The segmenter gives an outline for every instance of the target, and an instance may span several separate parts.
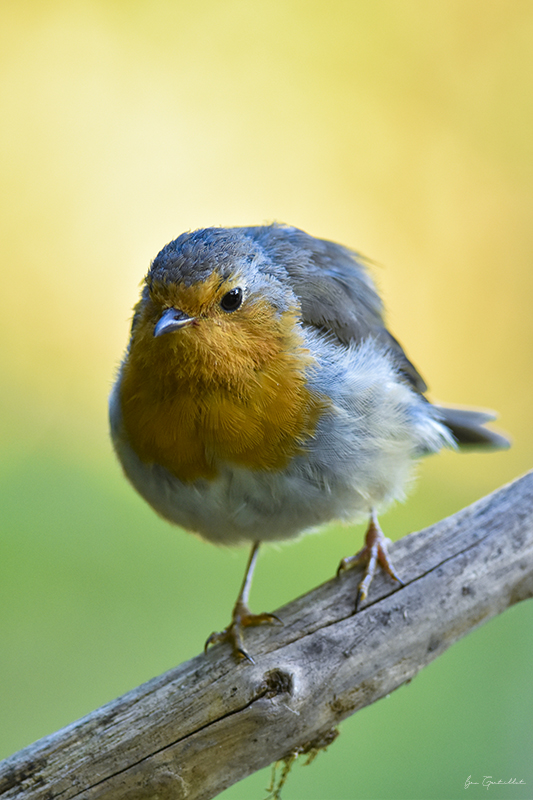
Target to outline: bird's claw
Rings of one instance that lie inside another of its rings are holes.
[[[234,655],[240,659],[247,659],[251,664],[255,664],[253,657],[246,651],[243,641],[243,628],[250,627],[275,622],[283,626],[282,620],[274,614],[270,613],[252,614],[247,607],[238,603],[233,612],[231,624],[227,628],[222,631],[212,633],[208,638],[205,644],[204,650],[206,653],[210,645],[217,644],[223,642],[229,642],[232,646]]]
[[[344,571],[356,565],[364,565],[365,569],[363,578],[359,584],[355,604],[355,612],[357,612],[360,605],[366,598],[378,564],[389,575],[402,586],[402,581],[393,566],[388,553],[388,547],[390,540],[385,537],[376,520],[372,519],[366,534],[364,547],[355,555],[342,559],[337,570],[337,577]]]

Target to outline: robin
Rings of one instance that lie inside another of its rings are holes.
[[[401,497],[415,461],[422,456],[459,445],[498,448],[509,447],[507,439],[484,426],[495,415],[483,411],[434,405],[424,397],[427,385],[383,322],[383,305],[361,257],[346,247],[313,237],[296,228],[274,225],[237,228],[209,228],[185,233],[164,247],[152,262],[134,311],[129,344],[109,401],[112,440],[125,474],[144,499],[164,518],[217,544],[252,543],[245,577],[228,628],[209,637],[206,645],[229,640],[237,656],[253,661],[242,642],[244,627],[278,620],[273,614],[252,614],[247,603],[260,542],[286,539],[333,520],[355,520],[366,516],[370,521],[362,551],[341,561],[339,572],[359,563],[365,566],[355,602],[356,609],[367,595],[377,565],[401,584],[387,552],[387,541],[378,524],[377,511]]]

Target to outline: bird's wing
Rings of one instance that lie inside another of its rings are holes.
[[[333,335],[344,344],[356,343],[372,337],[383,343],[394,356],[398,369],[411,386],[422,394],[428,387],[397,341],[386,328],[383,318],[383,305],[361,256],[345,247],[329,241],[317,239],[298,229],[277,225],[247,229],[251,237],[275,263],[282,264],[289,277],[293,291],[300,300],[303,323],[320,329]]]

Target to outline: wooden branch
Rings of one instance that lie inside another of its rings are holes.
[[[360,570],[353,569],[275,612],[284,620],[284,627],[269,626],[246,630],[246,642],[257,663],[235,662],[227,645],[220,645],[106,705],[81,720],[15,754],[0,764],[0,799],[42,800],[82,798],[86,800],[206,800],[249,774],[295,752],[307,752],[325,745],[334,726],[347,716],[397,688],[466,633],[514,603],[533,596],[533,476],[533,471],[475,504],[421,532],[407,536],[390,548],[395,565],[406,585],[398,589],[386,575],[376,576],[368,600],[357,615],[352,614]]]

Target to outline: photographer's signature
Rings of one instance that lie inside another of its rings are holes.
[[[511,785],[526,785],[524,780],[520,780],[513,778],[506,780],[501,779],[497,780],[493,779],[493,776],[484,776],[481,782],[482,786],[488,789],[492,786]],[[465,782],[464,787],[466,789],[472,785],[480,785],[480,781],[476,781],[472,780],[472,776],[470,775]]]

